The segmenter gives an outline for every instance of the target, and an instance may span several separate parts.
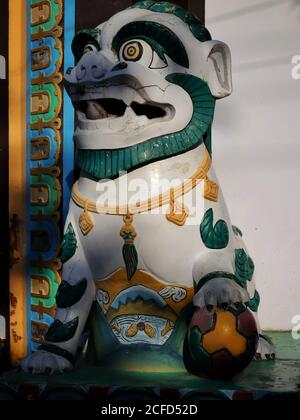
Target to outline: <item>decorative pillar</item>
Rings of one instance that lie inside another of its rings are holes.
[[[73,167],[73,111],[64,93],[62,83],[64,70],[73,64],[72,59],[69,52],[64,57],[64,46],[67,52],[71,50],[70,45],[74,34],[75,4],[73,0],[30,0],[29,22],[30,36],[27,44],[29,49],[30,63],[28,63],[28,92],[30,92],[30,106],[28,110],[27,157],[29,171],[28,188],[27,252],[28,266],[28,282],[30,286],[30,309],[28,313],[30,321],[30,349],[34,349],[43,342],[44,336],[55,315],[55,296],[61,280],[60,274],[61,262],[59,258],[62,228],[70,194],[68,183]],[[63,98],[65,102],[63,107]]]

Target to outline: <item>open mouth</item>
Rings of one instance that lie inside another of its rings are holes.
[[[129,107],[122,100],[111,98],[102,98],[104,99],[86,100],[82,100],[76,103],[75,106],[76,110],[84,114],[87,120],[101,120],[109,118],[114,118],[123,117],[126,112],[127,108],[131,108],[132,111],[138,116],[146,116],[149,120],[160,119],[165,117],[169,114],[169,110],[170,106],[166,105],[160,105],[153,103],[148,102],[148,103],[141,104],[137,102],[132,102]]]

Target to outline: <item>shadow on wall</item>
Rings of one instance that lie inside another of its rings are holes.
[[[6,339],[6,324],[5,319],[1,314],[0,316],[0,342]]]
[[[6,61],[4,56],[0,55],[0,79],[6,79]]]

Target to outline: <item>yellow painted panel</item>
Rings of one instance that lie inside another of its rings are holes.
[[[19,258],[12,267],[10,273],[10,316],[11,361],[16,366],[26,354],[27,350],[26,304],[26,282],[25,259],[25,238],[26,174],[26,48],[26,0],[9,0],[9,188],[10,192],[9,205],[10,217],[12,218],[14,214],[18,216],[19,221],[18,242],[19,249],[15,250]]]

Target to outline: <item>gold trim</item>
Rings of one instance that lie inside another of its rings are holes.
[[[212,181],[207,177],[206,181],[205,179],[204,194],[204,198],[205,198],[210,201],[217,202],[218,202],[219,191],[219,187],[217,183],[213,181]]]
[[[31,150],[30,157],[32,161],[41,160],[45,160],[49,159],[51,151],[51,145],[50,141],[48,137],[40,137],[36,138],[31,138],[30,143],[31,141]]]
[[[167,220],[179,226],[183,226],[185,223],[189,215],[189,211],[188,207],[181,203],[177,202],[176,201],[174,197],[174,189],[171,190],[170,207],[169,211],[166,216]]]
[[[45,69],[49,67],[51,63],[51,60],[52,56],[50,47],[48,45],[44,45],[38,48],[35,48],[31,50],[31,70],[34,71]],[[47,58],[47,62],[40,62],[36,64],[33,64],[32,62],[35,54],[48,54]]]
[[[31,16],[30,23],[31,21],[31,26],[35,26],[43,24],[49,21],[49,20],[51,16],[51,5],[49,1],[45,0],[38,3],[31,5]]]
[[[95,223],[94,222],[93,218],[89,212],[85,209],[84,208],[84,212],[80,215],[79,220],[79,225],[83,235],[86,236],[88,235],[93,228]]]
[[[99,205],[80,194],[78,188],[78,182],[75,183],[72,190],[72,199],[76,204],[87,212],[102,214],[116,215],[125,216],[129,214],[133,215],[142,213],[156,209],[165,205],[174,203],[178,199],[189,192],[196,187],[199,181],[208,179],[207,174],[211,166],[211,158],[207,150],[205,152],[205,156],[202,163],[195,173],[188,179],[184,181],[181,185],[158,196],[132,205],[110,206]],[[169,220],[179,225],[184,225],[187,216],[185,213],[183,219],[180,214],[176,223],[171,216],[170,211],[167,218]],[[187,209],[183,210],[186,214]],[[176,208],[173,205],[173,210]]]
[[[31,275],[30,283],[31,287],[31,296],[37,298],[39,298],[48,299],[50,295],[51,289],[50,283],[47,277],[46,276],[33,274],[34,275]]]
[[[41,334],[43,329],[45,334],[49,327],[48,324],[43,323],[39,321],[32,320],[31,323],[31,334],[34,327],[35,328],[37,332],[41,332]],[[44,342],[43,335],[40,334],[36,337],[35,338],[32,334],[32,341],[36,343],[41,344]]]
[[[133,225],[133,218],[131,214],[128,214],[123,217],[124,224],[121,229],[120,231],[120,235],[124,240],[125,244],[129,245],[133,245],[134,243],[135,238],[137,237],[137,233]]]
[[[62,125],[62,120],[59,118],[55,118],[51,121],[49,122],[45,122],[41,119],[43,118],[38,118],[38,120],[36,123],[32,123],[30,126],[31,130],[37,130],[39,133],[40,134],[44,128],[51,128],[55,131],[57,131],[61,129]]]
[[[31,184],[30,187],[30,204],[33,206],[47,206],[49,205],[50,195],[50,189],[48,184],[44,184],[40,183],[41,184]]]
[[[51,105],[51,100],[49,92],[45,91],[41,92],[31,94],[30,111],[32,115],[35,115],[44,114],[48,113]]]

